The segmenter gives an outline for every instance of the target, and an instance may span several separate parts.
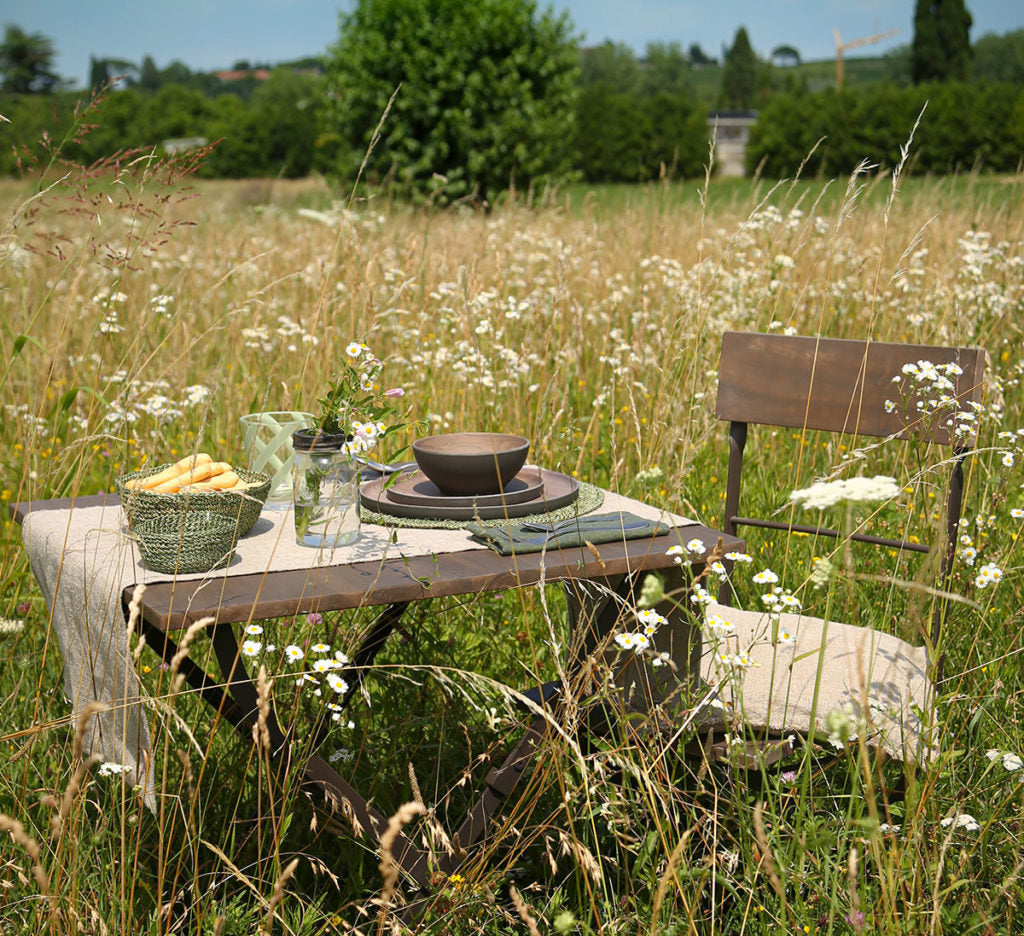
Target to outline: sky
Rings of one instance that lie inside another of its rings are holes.
[[[354,0],[58,0],[0,0],[0,25],[10,24],[51,38],[56,50],[55,71],[82,88],[87,82],[90,57],[123,59],[138,63],[148,54],[161,69],[176,58],[194,71],[226,70],[239,60],[273,63],[322,54],[338,35],[338,12],[350,10]],[[838,29],[843,43],[897,29],[895,36],[846,53],[847,57],[879,54],[912,40],[914,0],[665,0],[551,0],[554,10],[568,12],[584,45],[596,45],[608,40],[625,43],[641,54],[647,42],[680,42],[684,48],[697,41],[708,55],[719,58],[741,24],[746,27],[755,51],[766,58],[777,45],[793,45],[805,60],[835,58],[834,30]],[[1024,3],[1019,0],[966,0],[974,19],[972,38],[1024,28]]]

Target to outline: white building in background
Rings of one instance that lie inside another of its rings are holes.
[[[751,128],[757,121],[757,111],[709,111],[707,120],[710,138],[715,141],[715,164],[717,172],[720,176],[745,176],[745,152]]]

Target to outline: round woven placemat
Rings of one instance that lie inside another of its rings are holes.
[[[604,502],[604,492],[599,487],[580,481],[578,496],[574,502],[552,511],[517,517],[512,520],[501,518],[480,520],[466,519],[441,519],[400,517],[373,511],[362,505],[360,509],[360,522],[385,526],[433,529],[463,529],[469,523],[486,527],[495,527],[532,522],[555,523],[594,511]]]

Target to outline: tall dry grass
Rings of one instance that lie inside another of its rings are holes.
[[[309,408],[350,338],[364,339],[385,362],[388,382],[405,386],[411,413],[433,429],[513,429],[531,437],[536,460],[718,525],[725,466],[724,435],[712,409],[720,338],[727,328],[987,347],[992,357],[989,417],[979,454],[971,460],[967,518],[977,550],[1005,572],[998,589],[977,589],[972,566],[960,565],[954,585],[969,601],[955,612],[946,651],[956,674],[940,704],[943,756],[919,775],[871,759],[860,747],[750,776],[688,759],[665,736],[624,718],[616,734],[580,746],[568,721],[502,814],[482,855],[436,887],[419,925],[432,932],[745,932],[790,931],[916,933],[1012,931],[1021,862],[1021,784],[1011,756],[1022,752],[1019,699],[1018,440],[997,435],[1024,426],[1019,385],[1024,228],[1019,180],[905,180],[894,198],[892,179],[862,170],[847,180],[730,186],[711,180],[698,200],[682,187],[650,187],[610,210],[600,197],[554,199],[541,209],[510,204],[490,214],[419,212],[367,198],[348,204],[315,183],[193,183],[145,158],[82,181],[70,178],[34,195],[21,183],[0,186],[7,223],[0,248],[4,501],[110,490],[116,473],[199,448],[243,460],[238,418],[251,410]],[[0,683],[8,727],[0,740],[3,829],[0,919],[9,932],[386,932],[395,926],[391,870],[328,804],[310,802],[260,745],[231,737],[143,646],[136,659],[151,700],[160,783],[155,816],[124,782],[81,756],[60,687],[60,660],[15,527],[5,525],[2,614],[27,626],[7,636]],[[554,679],[567,662],[567,611],[556,592],[534,591],[424,606],[389,653],[349,726],[333,729],[337,756],[383,807],[440,855],[452,846],[444,835],[469,795],[457,766],[494,760],[521,717],[508,690],[529,672]],[[766,435],[750,468],[749,497],[775,510],[795,485],[845,464],[837,444]],[[832,592],[864,623],[896,631],[927,580],[882,555],[867,570],[917,584],[910,589],[841,579]],[[871,462],[918,484],[918,510],[885,521],[923,538],[935,523],[933,463],[884,447]],[[811,556],[803,545],[751,539],[750,550],[811,602]],[[268,622],[275,643],[313,636],[350,649],[365,619]],[[277,711],[312,731],[321,711],[300,693],[280,693]],[[384,885],[387,901],[368,909],[363,901]],[[979,829],[940,819],[971,814]]]

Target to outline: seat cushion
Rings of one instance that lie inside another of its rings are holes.
[[[717,615],[734,628],[721,637],[706,636],[701,665],[702,679],[719,687],[719,695],[735,719],[754,727],[779,732],[822,733],[837,746],[857,735],[903,761],[921,763],[933,759],[936,750],[928,742],[934,727],[934,690],[927,674],[927,651],[893,636],[867,628],[831,621],[798,614],[782,614],[776,631],[768,614],[712,604],[705,609],[706,621]],[[815,718],[814,699],[816,679],[819,683]],[[750,659],[737,663],[745,650]]]

